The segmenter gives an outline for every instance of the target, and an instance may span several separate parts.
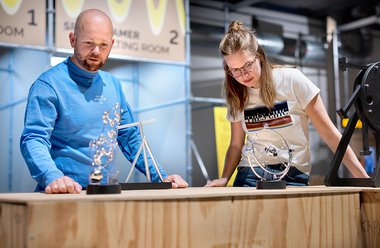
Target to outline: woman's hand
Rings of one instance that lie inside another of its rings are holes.
[[[226,186],[228,182],[227,178],[219,178],[207,183],[205,186],[206,187],[224,187]]]

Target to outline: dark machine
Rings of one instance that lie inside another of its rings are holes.
[[[342,135],[342,137],[330,165],[330,169],[324,180],[326,186],[349,186],[372,187],[380,187],[380,180],[378,176],[379,170],[380,132],[380,61],[366,65],[357,65],[347,62],[345,58],[339,58],[339,68],[343,71],[350,67],[360,69],[359,73],[355,80],[353,93],[348,102],[345,106],[337,111],[341,118],[349,118],[349,121]],[[376,144],[376,160],[375,169],[369,178],[344,178],[338,176],[338,170],[357,123],[359,119],[362,123],[362,130],[363,148],[360,155],[370,155],[369,144],[369,131],[373,132]],[[354,111],[349,111],[354,104]]]

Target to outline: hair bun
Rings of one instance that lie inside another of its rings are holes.
[[[243,25],[242,21],[236,20],[235,20],[230,23],[228,32],[234,32],[241,31],[243,29]]]

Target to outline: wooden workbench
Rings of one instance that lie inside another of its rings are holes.
[[[353,187],[337,187],[312,186],[308,187],[289,187],[285,190],[257,190],[253,188],[198,188],[155,190],[125,191],[118,195],[103,195],[67,194],[49,195],[41,193],[20,193],[0,194],[0,247],[174,247],[322,247],[380,247],[380,215],[379,211],[380,191],[376,189],[365,189]]]

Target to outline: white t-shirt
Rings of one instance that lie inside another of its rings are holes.
[[[263,145],[281,143],[270,140],[273,139],[281,139],[281,135],[285,139],[292,151],[292,157],[291,164],[304,173],[309,174],[311,169],[311,165],[309,139],[308,118],[304,110],[310,102],[320,91],[304,74],[297,69],[293,68],[280,67],[273,69],[273,78],[276,91],[275,106],[270,110],[261,102],[259,89],[248,88],[249,96],[249,102],[242,113],[235,118],[228,114],[227,119],[232,122],[242,121],[242,125],[247,134],[247,144],[252,143],[248,141],[248,137],[265,137],[265,140],[254,140],[255,146],[264,141]],[[258,135],[258,131],[262,130],[264,125],[277,132],[266,130],[264,135]],[[247,159],[243,156],[238,166],[249,166]],[[272,132],[272,137],[269,137]],[[252,165],[257,166],[257,164]]]

